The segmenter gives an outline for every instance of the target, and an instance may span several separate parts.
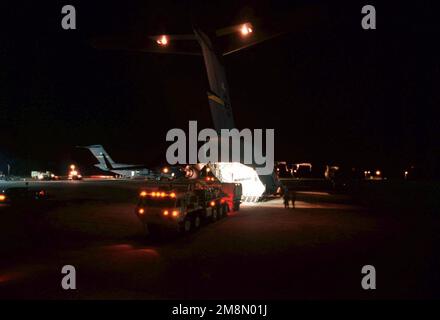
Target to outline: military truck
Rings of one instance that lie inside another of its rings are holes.
[[[230,199],[235,199],[222,190],[222,184],[218,183],[207,183],[203,181],[190,181],[183,183],[172,183],[167,185],[163,185],[153,189],[146,189],[139,192],[138,202],[136,208],[136,214],[144,225],[147,234],[154,234],[159,230],[170,229],[182,233],[186,233],[199,228],[203,223],[214,222],[226,216],[229,211],[236,210],[239,205],[229,206]]]

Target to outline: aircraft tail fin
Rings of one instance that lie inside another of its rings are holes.
[[[115,163],[108,153],[105,150],[102,145],[89,145],[91,146],[87,146],[81,147],[88,149],[99,162],[99,166],[100,168],[104,168],[109,170],[113,169],[113,167]]]

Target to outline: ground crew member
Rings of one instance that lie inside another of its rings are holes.
[[[284,189],[283,199],[284,201],[284,206],[285,208],[289,208],[289,202],[290,198],[289,193],[287,189],[288,188]]]
[[[294,192],[293,190],[290,195],[290,197],[292,204],[292,208],[295,208],[296,194],[295,190]]]

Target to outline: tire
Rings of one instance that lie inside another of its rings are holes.
[[[211,219],[212,222],[216,222],[218,219],[218,208],[216,207],[217,208],[213,208]]]
[[[201,223],[201,219],[199,215],[196,215],[193,220],[193,229],[196,230],[200,228]]]
[[[228,205],[226,204],[224,204],[223,209],[223,213],[222,217],[227,217],[229,209]]]
[[[186,233],[190,232],[192,228],[192,224],[191,219],[187,218],[185,218],[185,219],[182,223],[180,227],[181,234],[182,233]]]
[[[219,209],[219,214],[218,218],[221,219],[224,217],[225,217],[226,213],[226,210],[225,205],[221,205],[221,207]]]

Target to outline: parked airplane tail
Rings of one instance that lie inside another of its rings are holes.
[[[88,146],[84,146],[83,148],[90,150],[90,151],[95,157],[99,162],[98,167],[102,169],[112,170],[115,164],[113,160],[105,150],[102,145],[92,145]]]

